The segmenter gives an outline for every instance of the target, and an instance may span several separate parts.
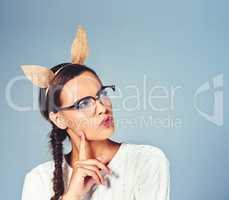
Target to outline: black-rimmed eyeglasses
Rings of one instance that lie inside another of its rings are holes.
[[[115,90],[115,85],[103,85],[99,91],[97,92],[96,97],[90,96],[83,97],[83,98],[77,101],[72,105],[65,107],[60,108],[56,108],[56,112],[64,110],[73,109],[75,109],[83,112],[87,115],[93,115],[95,111],[96,105],[96,100],[100,100],[100,102],[104,105],[110,106],[112,103],[110,97],[112,97],[113,93]]]

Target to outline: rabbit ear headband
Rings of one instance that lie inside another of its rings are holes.
[[[42,66],[38,65],[21,65],[21,67],[26,77],[35,85],[41,88],[47,88],[46,93],[47,94],[48,89],[54,77],[63,67],[62,67],[55,72],[55,73],[47,67]],[[71,55],[72,63],[75,64],[83,64],[85,60],[88,56],[88,45],[86,32],[80,25],[72,44],[71,49]]]

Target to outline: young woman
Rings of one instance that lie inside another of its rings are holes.
[[[119,143],[110,139],[115,130],[115,125],[112,110],[112,104],[110,96],[115,90],[115,84],[104,85],[99,77],[94,70],[82,64],[85,58],[86,53],[80,55],[70,63],[63,63],[55,66],[50,70],[33,66],[33,75],[35,71],[40,75],[42,70],[42,78],[36,79],[32,79],[25,67],[23,69],[28,78],[35,84],[40,87],[39,102],[41,114],[45,119],[49,121],[52,127],[50,134],[50,146],[52,150],[53,160],[48,161],[40,164],[28,172],[25,177],[22,194],[22,200],[81,200],[79,199],[92,200],[169,200],[170,186],[169,162],[164,153],[159,148],[149,145],[125,143],[126,142]],[[64,155],[62,143],[67,139],[71,141],[72,149],[69,154]],[[75,45],[79,46],[79,38]],[[81,40],[81,48],[84,43]]]

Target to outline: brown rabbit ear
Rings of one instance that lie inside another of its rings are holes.
[[[41,66],[37,65],[21,65],[21,67],[24,73],[29,80],[35,85],[41,88],[47,88],[50,84],[50,83],[53,79],[54,78],[54,74],[52,70],[51,70],[46,67]]]
[[[75,64],[83,64],[88,55],[88,45],[86,32],[80,25],[79,27],[76,36],[72,44],[71,51],[72,63]]]

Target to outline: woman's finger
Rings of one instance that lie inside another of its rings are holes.
[[[90,142],[87,140],[86,135],[82,130],[79,134],[80,136],[79,154],[79,160],[85,160],[93,157],[92,148],[91,150]]]
[[[95,165],[99,168],[103,170],[107,173],[110,174],[112,173],[111,169],[106,166],[106,165],[99,161],[95,159],[89,159],[85,160],[78,160],[73,164],[79,163],[86,164]]]
[[[81,139],[80,140],[79,155],[79,160],[83,160],[87,159],[86,156],[86,147],[85,136],[83,132],[81,130],[80,137]]]
[[[85,179],[85,176],[90,176],[95,180],[97,184],[102,184],[99,177],[98,176],[95,172],[82,166],[77,167],[82,170],[80,170],[80,175],[84,177]]]
[[[83,164],[79,163],[75,164],[80,167],[84,167],[84,168],[92,170],[92,171],[96,172],[96,173],[100,179],[100,181],[102,184],[106,184],[105,183],[104,177],[101,175],[100,171],[97,166],[93,165]]]

